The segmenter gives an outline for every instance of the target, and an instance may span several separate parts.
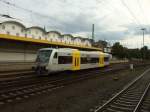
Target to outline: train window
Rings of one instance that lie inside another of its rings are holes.
[[[94,63],[99,63],[99,58],[93,58],[87,57],[89,58],[85,57],[81,57],[81,64]]]
[[[54,58],[57,58],[57,51],[54,55]]]
[[[87,57],[81,57],[81,64],[87,64],[88,62],[88,61]]]
[[[51,55],[52,50],[42,50],[40,51],[39,51],[36,61],[36,62],[47,63],[49,62],[49,59]]]
[[[91,58],[90,63],[98,63],[99,62],[99,58]]]
[[[106,62],[110,60],[109,59],[108,57],[104,57],[104,61]]]
[[[58,64],[71,64],[72,62],[72,56],[58,56]]]

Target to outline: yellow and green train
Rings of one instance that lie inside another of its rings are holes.
[[[64,48],[54,49],[56,48],[44,48],[39,50],[37,56],[35,69],[36,73],[42,75],[49,74],[53,72],[57,72],[61,71],[70,70],[72,71],[84,69],[94,68],[108,66],[110,63],[111,55],[109,54],[98,51],[80,51],[76,49]]]

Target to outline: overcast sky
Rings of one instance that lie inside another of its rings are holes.
[[[111,43],[118,41],[125,46],[131,48],[140,48],[142,45],[142,33],[141,28],[146,28],[145,35],[145,45],[150,46],[150,35],[149,37],[150,31],[150,0],[0,0],[0,14],[8,14],[13,17],[18,19],[18,20],[23,22],[27,26],[35,25],[43,27],[45,26],[47,30],[56,30],[62,33],[72,34],[76,36],[82,36],[85,38],[91,38],[91,34],[92,24],[95,24],[95,40],[106,40]]]

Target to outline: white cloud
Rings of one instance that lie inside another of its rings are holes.
[[[38,25],[44,27],[45,25],[48,30],[57,30],[62,32],[63,33],[70,33],[74,35],[79,35],[87,37],[90,37],[91,33],[91,28],[92,24],[95,24],[95,32],[96,40],[102,39],[103,40],[105,39],[112,42],[117,41],[118,41],[122,42],[125,46],[130,47],[141,47],[141,43],[140,39],[141,35],[141,32],[139,27],[145,27],[148,29],[150,25],[150,1],[148,0],[85,0],[31,0],[2,0],[1,2],[0,0],[1,11],[0,9],[0,14],[8,14],[23,21],[26,24]],[[16,7],[3,3],[2,1],[7,1],[15,5]],[[134,40],[135,38],[138,44],[135,44]],[[146,41],[150,41],[147,36]],[[148,31],[147,35],[149,33],[149,29]],[[20,8],[16,8],[18,7],[22,7]],[[32,12],[29,11],[32,10]]]
[[[136,48],[134,47],[139,48],[143,47],[143,36],[136,36],[132,35],[132,36],[126,38],[122,40],[120,40],[120,43],[125,46],[131,48]],[[146,46],[150,47],[150,39],[149,35],[145,35],[144,40],[144,45],[146,45]]]

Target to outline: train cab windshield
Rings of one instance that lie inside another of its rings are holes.
[[[51,57],[52,50],[40,50],[38,53],[37,57],[36,62],[41,63],[48,63],[49,61],[50,55]]]

